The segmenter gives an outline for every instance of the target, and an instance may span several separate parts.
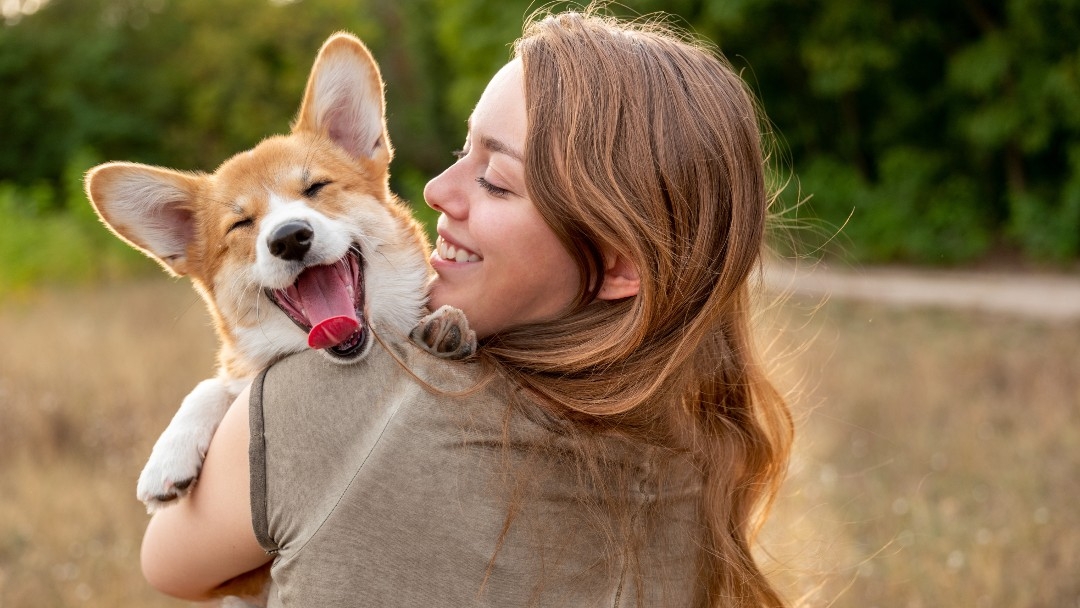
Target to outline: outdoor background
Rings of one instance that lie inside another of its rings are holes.
[[[173,281],[98,225],[81,189],[82,174],[98,161],[128,160],[210,172],[226,157],[288,128],[317,48],[330,33],[344,28],[370,45],[387,81],[389,125],[396,150],[392,185],[426,219],[422,184],[448,164],[465,136],[465,119],[487,80],[509,57],[509,46],[536,3],[505,0],[299,0],[0,0],[0,396],[0,606],[183,606],[149,591],[138,572],[138,547],[146,517],[133,494],[138,470],[184,394],[212,372],[214,339],[201,303],[183,281]],[[889,305],[781,295],[768,290],[759,328],[782,386],[790,392],[800,431],[791,476],[764,537],[768,567],[791,598],[812,606],[1080,607],[1080,321]],[[779,187],[777,252],[807,269],[820,256],[828,265],[871,273],[880,265],[1048,275],[1067,281],[1080,280],[1080,0],[727,0],[627,1],[610,9],[622,15],[669,10],[677,23],[716,43],[759,96],[774,139],[773,180]]]

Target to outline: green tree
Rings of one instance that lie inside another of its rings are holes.
[[[829,225],[846,225],[841,236],[856,259],[948,263],[974,259],[997,247],[1015,248],[1036,259],[1071,260],[1080,252],[1080,0],[962,0],[957,2],[817,0],[626,0],[609,8],[626,16],[668,10],[674,21],[715,42],[760,96],[786,161],[800,188],[790,187],[786,205]],[[449,163],[449,151],[462,143],[466,118],[488,78],[507,58],[525,16],[540,4],[525,0],[398,0],[51,0],[42,10],[0,30],[0,180],[21,188],[58,187],[69,160],[87,149],[102,158],[123,158],[190,169],[211,170],[231,153],[250,147],[265,135],[287,130],[317,47],[332,32],[343,29],[358,33],[375,52],[387,83],[389,125],[395,146],[394,188],[418,202],[424,181]],[[814,250],[820,238],[805,230],[803,250]],[[808,206],[791,204],[799,196],[813,195]],[[557,10],[571,3],[543,5]]]

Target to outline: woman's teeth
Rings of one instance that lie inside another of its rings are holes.
[[[463,248],[458,248],[446,242],[440,236],[436,243],[437,250],[440,257],[445,260],[452,260],[460,263],[467,262],[479,262],[481,259],[478,255]]]

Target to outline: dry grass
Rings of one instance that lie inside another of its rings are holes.
[[[794,300],[771,314],[771,325],[783,328],[777,344],[792,353],[783,358],[785,385],[801,385],[796,409],[800,429],[792,475],[765,535],[778,580],[809,606],[895,607],[946,606],[1080,606],[1080,514],[1073,505],[1080,492],[1080,377],[1077,358],[1079,324],[1045,324],[954,312],[899,311],[877,306],[830,303],[811,315]],[[148,590],[138,571],[138,548],[146,517],[133,495],[136,476],[154,440],[186,392],[212,371],[213,338],[200,303],[185,284],[161,280],[91,291],[48,292],[29,300],[0,304],[0,594],[0,607],[107,606],[185,606]]]
[[[147,516],[134,497],[135,479],[153,443],[187,391],[213,371],[214,338],[200,301],[185,283],[162,280],[91,291],[49,292],[0,306],[0,515],[0,608],[80,606],[120,607],[184,606],[157,594],[142,581],[138,563],[139,544]]]
[[[809,606],[894,607],[1080,607],[1080,512],[1075,508],[1080,486],[1080,324],[1052,324],[955,311],[904,311],[873,305],[829,303],[808,318],[793,301],[777,314],[776,326],[787,327],[779,343],[803,351],[786,360],[788,386],[801,383],[796,411],[800,427],[791,476],[765,535],[778,562],[779,578]]]

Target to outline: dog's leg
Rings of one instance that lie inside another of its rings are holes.
[[[428,352],[441,358],[452,359],[464,359],[475,353],[477,345],[475,332],[469,328],[468,322],[463,312],[445,304],[434,312],[424,317],[409,335],[412,341]]]
[[[212,436],[236,394],[222,377],[201,381],[192,392],[187,395],[169,425],[157,441],[138,481],[137,496],[151,513],[188,493],[199,473]]]

